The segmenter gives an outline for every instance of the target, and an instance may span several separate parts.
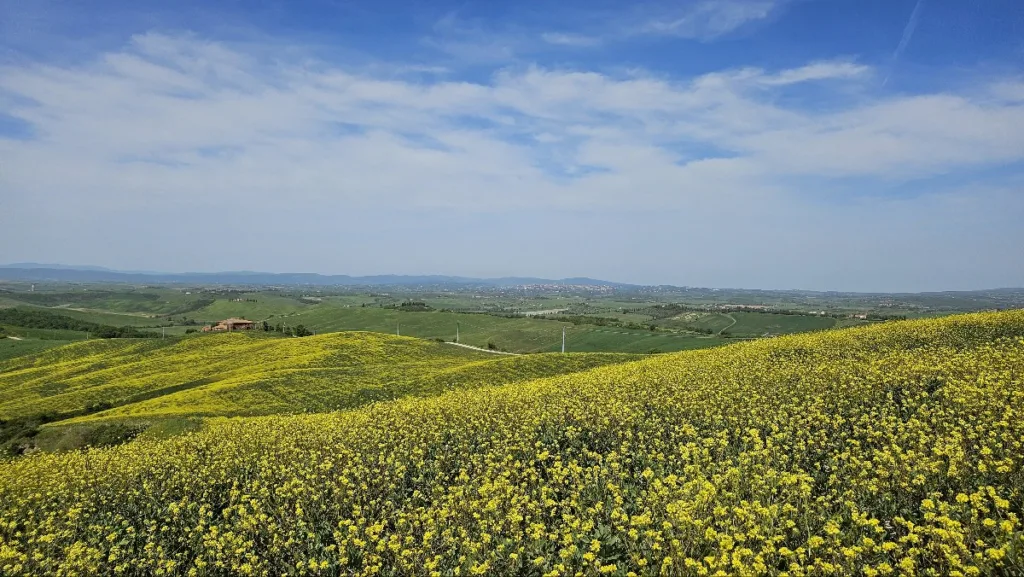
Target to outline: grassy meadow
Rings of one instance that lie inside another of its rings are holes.
[[[201,426],[164,439],[142,437],[120,446],[50,454],[37,453],[0,463],[0,571],[7,575],[157,574],[180,575],[616,575],[1012,575],[1024,572],[1024,380],[1024,311],[892,323],[744,342],[725,347],[657,356],[499,386],[475,386],[319,414],[209,419]],[[445,362],[445,345],[377,335],[369,343],[335,347],[325,342],[301,354],[304,365],[317,372],[323,363]],[[66,358],[69,389],[46,391],[43,380],[3,385],[6,411],[22,410],[8,389],[40,399],[97,387],[78,360],[88,343],[44,353]],[[201,339],[183,340],[182,364],[138,370],[140,375],[196,370]],[[519,375],[529,369],[517,366],[475,373],[470,382],[501,384],[504,371]],[[226,335],[223,364],[236,348],[271,346],[243,335]],[[146,356],[132,344],[116,347],[121,358]],[[531,363],[541,355],[494,359],[498,362]],[[296,347],[312,338],[263,340]],[[52,363],[41,358],[18,371],[32,371]],[[271,368],[277,357],[261,349]]]

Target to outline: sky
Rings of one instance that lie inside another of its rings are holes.
[[[215,0],[152,1],[0,0],[0,263],[43,262],[171,272],[245,270],[339,274],[443,274],[467,276],[593,277],[622,282],[687,286],[862,291],[932,291],[1024,286],[1024,3],[1019,0],[677,0],[611,1]]]

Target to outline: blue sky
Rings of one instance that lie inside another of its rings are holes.
[[[636,2],[486,2],[336,1],[93,2],[0,0],[0,262],[39,261],[167,271],[260,270],[359,274],[428,273],[480,276],[589,276],[629,282],[700,286],[837,290],[950,290],[1024,285],[1024,5],[1016,0],[688,0]]]

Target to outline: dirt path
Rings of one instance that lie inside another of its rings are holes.
[[[155,315],[138,312],[124,312],[96,309],[73,307],[68,304],[55,306],[49,308],[71,310],[81,312],[88,312],[113,315],[134,317],[152,319],[158,317]]]
[[[12,336],[8,336],[9,339],[19,341],[23,340],[22,337]]]
[[[722,329],[717,333],[719,336],[726,330],[737,324],[737,321],[731,314],[727,313],[721,313],[725,316],[731,320],[732,322],[731,324],[727,326]]]
[[[445,344],[461,347],[493,354],[518,356],[521,353],[516,353],[501,351],[493,350],[480,347],[477,347],[460,343],[448,342],[446,340]]]

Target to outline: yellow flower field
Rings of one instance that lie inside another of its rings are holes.
[[[339,412],[309,415],[211,419],[202,430],[164,440],[139,440],[118,447],[57,454],[35,454],[0,464],[0,573],[7,575],[779,575],[1011,575],[1024,573],[1024,375],[1024,311],[968,315],[762,340],[721,348],[660,356],[507,386],[458,390],[427,398],[406,398]]]
[[[302,338],[271,338],[256,332],[206,335],[176,340],[98,340],[83,342],[0,363],[0,418],[21,417],[48,412],[73,417],[91,406],[93,410],[62,423],[102,420],[180,416],[255,415],[337,410],[408,395],[431,395],[454,389],[514,382],[633,360],[641,356],[610,353],[549,354],[512,357],[498,356],[424,340],[367,332],[340,332]]]

